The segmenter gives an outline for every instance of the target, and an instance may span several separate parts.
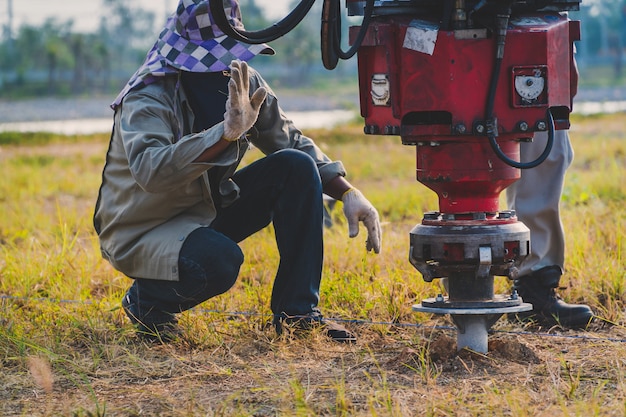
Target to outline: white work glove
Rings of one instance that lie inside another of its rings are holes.
[[[259,87],[250,98],[249,92],[249,83],[248,66],[246,62],[236,60],[231,61],[231,78],[228,84],[229,95],[226,104],[226,110],[224,116],[224,133],[223,138],[228,141],[236,141],[253,126],[257,119],[261,105],[266,98],[267,92],[264,87]]]
[[[359,190],[352,188],[342,195],[343,209],[344,214],[348,221],[349,235],[352,239],[357,236],[359,232],[359,221],[362,221],[366,228],[368,233],[366,244],[366,249],[369,251],[373,250],[376,254],[380,252],[381,244],[381,229],[378,212],[368,200],[363,195]]]

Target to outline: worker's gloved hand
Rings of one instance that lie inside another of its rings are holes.
[[[235,141],[239,138],[253,126],[257,119],[261,105],[266,98],[267,92],[265,88],[259,87],[250,98],[248,66],[246,62],[235,60],[231,61],[231,78],[228,84],[229,94],[226,104],[226,110],[224,116],[224,133],[223,138],[228,141]]]
[[[352,188],[344,193],[342,197],[344,215],[345,215],[348,221],[349,235],[352,239],[357,236],[359,232],[359,221],[362,221],[366,228],[368,233],[366,244],[366,249],[369,251],[373,250],[376,254],[380,252],[381,244],[381,229],[378,212],[368,200],[363,195],[359,190]]]

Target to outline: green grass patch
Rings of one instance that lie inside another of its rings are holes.
[[[77,135],[65,135],[48,132],[27,132],[5,131],[0,133],[0,145],[10,145],[31,146],[44,145],[56,143],[73,143],[95,141],[101,141],[107,139],[111,135],[107,134]]]

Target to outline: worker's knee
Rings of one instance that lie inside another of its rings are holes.
[[[233,241],[219,232],[209,228],[201,228],[189,235],[179,257],[179,272],[182,280],[189,281],[195,281],[198,289],[203,288],[202,292],[206,292],[205,299],[225,292],[235,284],[241,266],[244,260],[244,256],[239,246]]]
[[[278,164],[288,170],[289,179],[297,182],[301,184],[311,183],[317,186],[321,187],[321,181],[316,164],[312,157],[306,153],[295,149],[286,149],[275,153],[272,156]]]
[[[239,247],[235,242],[229,240],[229,244],[224,246],[220,252],[214,254],[207,261],[205,268],[207,275],[206,277],[208,286],[212,288],[212,296],[226,292],[235,284],[242,264],[244,259],[243,253]]]

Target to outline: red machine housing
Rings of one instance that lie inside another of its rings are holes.
[[[493,77],[495,40],[489,29],[437,30],[434,48],[429,52],[415,50],[406,42],[412,33],[424,33],[428,27],[436,27],[437,23],[409,17],[395,15],[376,17],[371,23],[358,53],[361,115],[365,118],[365,132],[369,134],[400,135],[404,144],[417,146],[417,180],[439,194],[439,212],[457,214],[460,219],[464,213],[482,212],[493,218],[498,213],[499,193],[520,177],[519,169],[511,167],[496,156],[485,135],[485,113],[490,82]],[[527,14],[511,20],[507,31],[505,50],[494,102],[499,147],[510,158],[519,162],[519,142],[531,140],[534,132],[549,130],[548,108],[553,115],[555,129],[567,129],[574,91],[572,84],[573,42],[580,39],[580,24],[556,12]],[[531,79],[544,83],[537,96],[538,87],[521,86],[521,95],[516,86],[516,81]],[[357,28],[351,28],[351,36],[355,36]]]

